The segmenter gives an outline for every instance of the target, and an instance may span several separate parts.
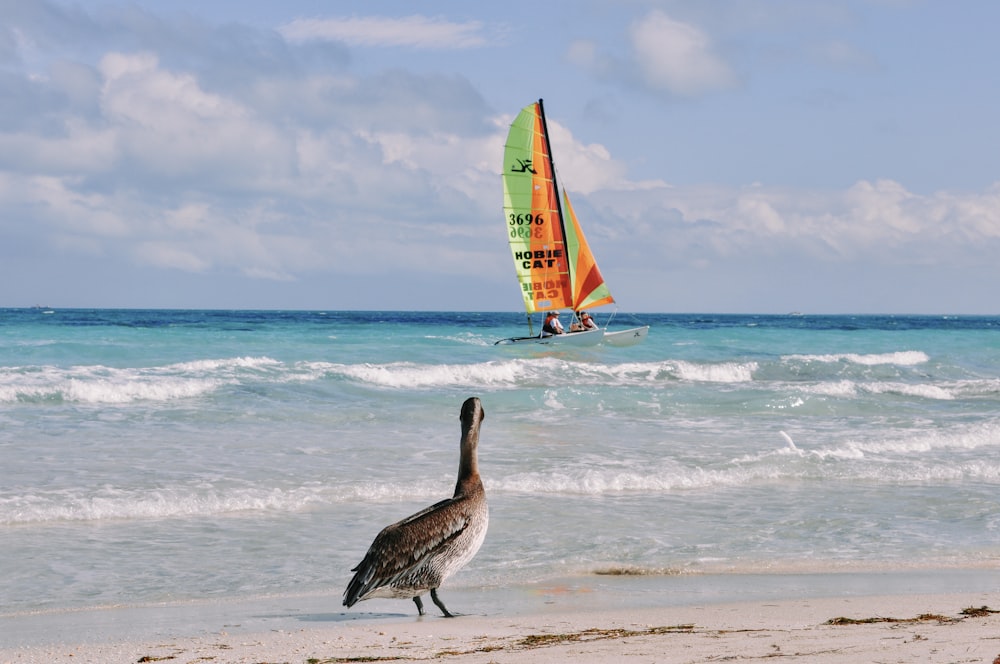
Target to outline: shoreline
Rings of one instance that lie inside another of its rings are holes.
[[[740,659],[776,657],[826,662],[870,661],[899,650],[894,661],[938,661],[993,662],[1000,654],[1000,595],[1000,570],[945,570],[936,572],[630,577],[577,577],[508,588],[441,588],[448,607],[464,615],[446,620],[430,605],[426,616],[418,617],[412,601],[371,599],[345,612],[338,593],[275,597],[192,601],[130,607],[109,607],[0,616],[0,664],[42,662],[129,662],[167,660],[175,662],[334,662],[385,659],[402,662],[438,659],[463,663],[555,661],[602,662],[637,657],[642,661],[687,662],[715,661],[738,654]],[[841,616],[860,623],[827,624]],[[962,610],[984,608],[981,615],[963,615]]]

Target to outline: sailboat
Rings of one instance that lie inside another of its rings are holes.
[[[540,99],[522,109],[511,125],[505,145],[503,175],[504,213],[514,265],[528,320],[529,335],[499,340],[496,344],[536,343],[581,346],[591,346],[603,343],[616,346],[629,346],[640,342],[648,335],[649,325],[623,330],[608,331],[606,323],[604,328],[586,329],[581,318],[585,310],[615,303],[594,258],[565,190],[560,201],[543,104]],[[565,310],[573,320],[564,334],[550,334],[544,327],[535,334],[532,314]]]

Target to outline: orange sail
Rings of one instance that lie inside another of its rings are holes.
[[[602,276],[567,195],[564,190],[565,216],[569,223],[565,224],[566,236],[566,244],[571,266],[571,280],[573,291],[573,310],[577,311],[615,302]]]

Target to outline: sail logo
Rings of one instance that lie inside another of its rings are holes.
[[[563,257],[563,252],[560,248],[553,250],[515,251],[514,256],[515,261],[522,261],[522,265],[523,269],[528,269],[551,268],[557,264],[557,261]]]
[[[562,279],[557,280],[552,279],[542,282],[522,282],[522,292],[526,300],[532,301],[538,306],[543,307],[552,301],[563,301],[563,294],[568,288],[568,283]]]
[[[527,172],[537,176],[537,172],[533,167],[531,159],[516,159],[517,163],[511,167],[511,172],[516,173],[523,173]]]

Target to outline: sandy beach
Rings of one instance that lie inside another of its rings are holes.
[[[1000,662],[1000,602],[995,591],[865,596],[853,595],[660,606],[623,606],[615,601],[599,601],[587,589],[552,587],[513,603],[509,614],[496,606],[486,613],[472,613],[448,620],[432,612],[418,618],[408,601],[372,600],[365,611],[334,611],[333,596],[313,598],[316,607],[327,606],[331,611],[302,613],[293,621],[289,615],[264,614],[278,605],[241,607],[247,620],[227,624],[225,614],[235,607],[186,605],[157,609],[150,613],[129,609],[75,612],[69,640],[60,640],[59,622],[68,616],[34,616],[27,622],[3,618],[4,638],[0,663],[58,662],[93,663],[183,662],[301,664],[384,661],[403,662],[439,661],[456,663],[559,662],[603,663],[612,661],[697,663],[705,662],[771,660],[831,663],[884,662]],[[30,623],[37,629],[49,629],[47,638],[26,639],[11,647],[17,629]],[[452,604],[476,604],[474,591],[466,590],[448,595]],[[510,599],[510,593],[487,593],[487,601]],[[113,623],[113,629],[102,634],[99,624]],[[256,623],[249,614],[271,621]],[[644,603],[655,603],[655,594]]]

